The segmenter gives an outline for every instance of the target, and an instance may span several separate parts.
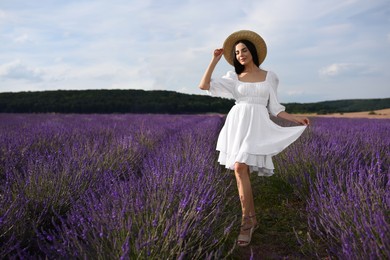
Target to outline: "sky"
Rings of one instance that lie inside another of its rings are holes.
[[[123,89],[168,90],[191,94],[205,94],[197,86],[212,56],[213,50],[221,47],[226,37],[237,30],[253,30],[264,38],[268,47],[268,54],[261,68],[275,72],[280,80],[278,91],[279,99],[282,103],[298,102],[303,103],[345,99],[390,98],[390,0],[253,0],[248,1],[216,0],[76,0],[0,0],[0,92],[42,91],[62,89],[71,90],[96,89]],[[214,72],[213,77],[220,77],[233,68],[222,58]]]

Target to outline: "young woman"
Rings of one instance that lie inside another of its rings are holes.
[[[249,176],[251,172],[258,172],[258,176],[272,176],[274,167],[272,157],[280,152],[297,139],[309,124],[309,119],[305,117],[296,117],[284,111],[285,107],[278,102],[277,94],[278,78],[272,71],[265,71],[259,67],[266,57],[267,47],[262,37],[252,31],[244,30],[231,34],[225,41],[222,48],[215,50],[211,61],[204,74],[199,86],[203,90],[207,90],[211,95],[235,99],[236,103],[227,115],[225,123],[219,135],[217,146],[219,153],[218,162],[229,169],[234,170],[242,209],[242,223],[237,243],[240,247],[249,245],[253,232],[257,226],[252,190]],[[235,68],[234,72],[230,71],[220,79],[211,79],[214,70],[222,55]],[[302,125],[303,126],[282,127],[271,121],[269,113],[273,115]]]

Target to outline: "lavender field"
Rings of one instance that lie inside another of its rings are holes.
[[[213,259],[251,255],[256,258],[262,246],[259,235],[255,235],[251,246],[245,250],[234,248],[240,222],[240,208],[233,174],[217,164],[216,140],[225,118],[215,115],[75,115],[55,114],[0,114],[0,258],[54,259],[61,258],[113,259]],[[390,120],[314,118],[311,126],[299,140],[275,158],[276,175],[267,179],[253,176],[256,203],[260,206],[265,193],[259,186],[281,184],[290,191],[297,204],[283,202],[286,208],[290,207],[303,221],[287,224],[293,240],[289,246],[297,258],[317,258],[328,257],[346,259],[390,259],[390,136]],[[256,209],[262,222],[262,207]],[[267,232],[267,226],[262,226],[258,232]]]

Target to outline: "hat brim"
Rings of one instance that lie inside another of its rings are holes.
[[[234,62],[233,62],[235,57],[234,50],[235,44],[240,40],[247,40],[251,42],[255,45],[259,61],[259,65],[260,64],[264,61],[267,54],[267,48],[266,44],[264,40],[261,36],[254,32],[249,30],[241,30],[231,34],[231,35],[227,37],[223,45],[223,54],[228,63],[234,66]]]

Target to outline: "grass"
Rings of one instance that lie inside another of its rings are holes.
[[[252,257],[255,259],[281,259],[285,258],[292,259],[302,259],[305,257],[297,240],[297,236],[304,236],[307,231],[307,225],[305,215],[305,204],[294,192],[293,187],[275,174],[271,177],[259,177],[255,174],[251,174],[251,180],[257,216],[259,227],[253,235],[250,246],[243,248],[236,247],[232,255],[232,259],[248,259]],[[240,218],[237,217],[235,232],[232,233],[229,243],[234,243],[239,232]],[[231,208],[240,214],[240,203],[237,195],[236,205]],[[236,186],[232,184],[231,193],[238,194]],[[232,171],[232,179],[235,175]]]

